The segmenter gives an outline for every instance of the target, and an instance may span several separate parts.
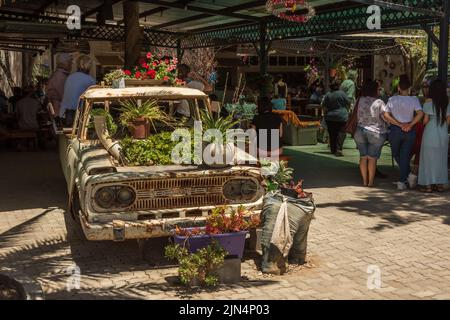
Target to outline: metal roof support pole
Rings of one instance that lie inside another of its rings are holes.
[[[182,49],[181,44],[181,39],[178,39],[177,42],[177,47],[176,49],[177,59],[180,64],[184,55],[184,49]]]
[[[56,46],[53,42],[51,45],[50,43],[50,49],[49,47],[50,55],[50,68],[52,74],[56,69],[55,62],[56,49]]]
[[[267,25],[264,21],[263,23],[260,23],[260,27],[259,34],[260,38],[259,53],[259,58],[260,74],[263,76],[267,74],[268,70],[268,52],[266,44],[267,38]],[[268,95],[268,92],[264,92],[266,91],[266,89],[264,85],[262,89],[261,87],[261,96],[264,97]]]
[[[428,35],[427,42],[427,70],[429,70],[433,68],[433,43],[432,39],[430,35]]]
[[[439,59],[439,68],[438,70],[439,74],[439,78],[446,83],[448,78],[448,68],[449,64],[448,59],[449,59],[448,55],[449,51],[449,29],[450,9],[450,5],[449,1],[443,1],[444,11],[444,16],[441,20],[440,27],[440,36]]]
[[[324,84],[325,90],[327,93],[330,89],[330,76],[331,62],[332,58],[329,53],[326,53],[325,60],[325,65]]]

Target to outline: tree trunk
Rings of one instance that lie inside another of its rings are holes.
[[[1,51],[0,67],[1,67],[3,71],[6,76],[7,81],[11,89],[16,86],[15,82],[13,79],[11,69],[10,61],[9,56],[9,52],[7,51]]]
[[[123,6],[125,29],[125,68],[131,68],[137,65],[140,57],[142,42],[142,30],[139,24],[139,3],[127,0],[123,1]]]

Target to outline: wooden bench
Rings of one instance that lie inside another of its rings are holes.
[[[33,151],[34,150],[36,150],[38,145],[38,136],[37,131],[30,131],[14,130],[10,132],[9,132],[7,136],[8,141],[9,140],[14,140],[25,141],[27,145],[28,148],[29,146],[31,141]]]

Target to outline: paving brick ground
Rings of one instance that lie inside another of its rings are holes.
[[[398,192],[392,188],[390,179],[373,189],[358,188],[359,183],[354,146],[349,147],[346,158],[336,159],[326,154],[326,149],[324,145],[314,148],[295,148],[288,150],[296,157],[292,162],[298,174],[306,179],[306,184],[314,194],[318,206],[316,217],[311,226],[309,240],[309,264],[300,268],[294,268],[285,276],[265,277],[256,270],[258,255],[247,255],[243,264],[243,281],[238,285],[220,287],[216,290],[191,293],[181,291],[171,285],[177,270],[164,261],[161,248],[167,239],[148,242],[142,254],[135,241],[120,243],[84,241],[79,229],[64,211],[66,199],[65,187],[56,152],[24,153],[0,152],[0,268],[22,273],[37,280],[42,285],[47,299],[160,299],[175,298],[210,299],[450,299],[450,193],[426,195],[415,192]],[[79,266],[82,274],[80,290],[67,291],[67,287],[73,265]],[[381,275],[381,288],[370,289],[375,283],[370,276],[379,271]],[[385,157],[382,168],[394,178],[395,171],[389,167],[390,159]]]

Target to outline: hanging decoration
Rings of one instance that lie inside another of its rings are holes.
[[[309,88],[313,83],[321,79],[319,72],[316,62],[314,58],[311,58],[310,60],[310,64],[305,66],[304,70],[306,79],[307,79],[308,85]]]
[[[266,8],[269,13],[279,18],[292,22],[300,23],[304,23],[308,21],[315,16],[315,9],[305,0],[268,0],[266,4]],[[308,13],[300,14],[297,12],[303,10],[306,9]]]

